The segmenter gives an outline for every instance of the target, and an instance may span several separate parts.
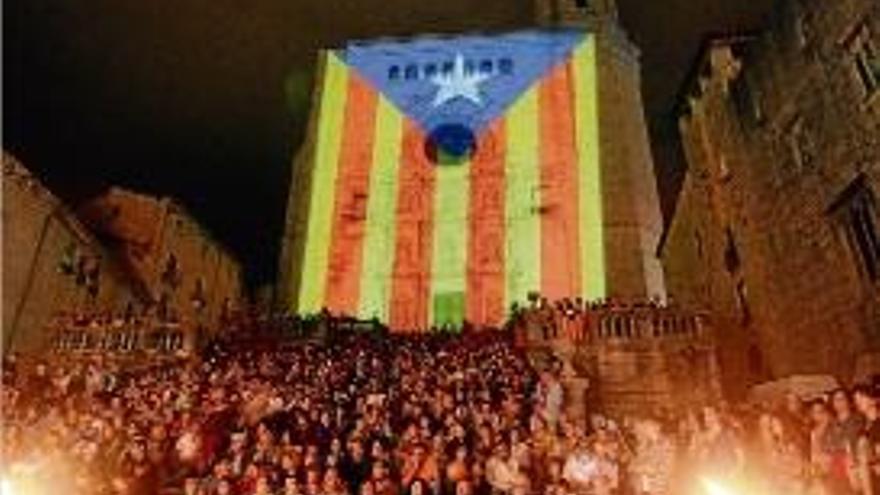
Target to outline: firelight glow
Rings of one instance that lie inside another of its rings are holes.
[[[702,478],[701,483],[705,490],[706,495],[740,495],[719,483],[713,480],[706,478]]]
[[[5,495],[17,495],[17,493],[12,482],[8,478],[4,477],[0,481],[0,494]]]

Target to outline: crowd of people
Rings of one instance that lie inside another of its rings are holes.
[[[558,365],[536,370],[506,331],[402,336],[375,332],[349,332],[323,343],[310,340],[276,345],[214,344],[201,355],[137,367],[123,366],[99,354],[77,359],[56,356],[47,361],[7,358],[3,365],[2,430],[3,481],[25,487],[15,493],[243,495],[519,495],[545,493],[550,495],[767,494],[816,494],[839,495],[880,493],[880,414],[874,387],[839,390],[806,403],[792,394],[784,404],[732,408],[722,404],[696,405],[692,412],[647,411],[640,417],[614,418],[573,415],[567,406]]]

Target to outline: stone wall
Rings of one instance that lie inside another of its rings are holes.
[[[51,318],[60,311],[78,311],[87,312],[122,311],[128,303],[141,299],[136,286],[111,254],[88,232],[74,215],[12,156],[3,153],[3,168],[2,236],[3,242],[3,352],[36,350],[46,344],[47,335],[44,331]]]
[[[600,144],[601,188],[605,242],[605,256],[608,296],[623,299],[665,298],[666,291],[662,266],[656,254],[656,248],[661,234],[662,224],[641,94],[639,52],[616,22],[607,22],[597,26],[598,52],[599,124]]]
[[[880,91],[867,92],[855,67],[860,36],[880,47],[880,5],[871,0],[844,0],[833,2],[784,2],[765,32],[751,36],[718,38],[707,43],[684,94],[680,131],[689,169],[662,250],[670,295],[684,303],[700,305],[713,313],[719,335],[726,390],[739,394],[750,383],[797,373],[832,373],[848,380],[859,355],[876,349],[880,327],[878,296],[880,285],[866,271],[845,212],[860,190],[873,199],[880,191]],[[880,225],[876,208],[869,214],[875,226]]]
[[[674,412],[717,401],[721,396],[718,364],[712,324],[706,314],[678,309],[644,307],[595,309],[587,310],[588,328],[586,334],[574,337],[557,333],[555,337],[527,330],[517,338],[528,350],[538,367],[545,366],[550,355],[562,362],[561,380],[566,390],[568,414],[573,417],[582,417],[592,412],[600,411],[616,417]]]

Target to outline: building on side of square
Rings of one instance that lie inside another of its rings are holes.
[[[63,312],[98,313],[122,313],[128,304],[143,305],[149,300],[146,289],[79,219],[69,207],[53,194],[17,159],[4,151],[3,156],[2,251],[3,297],[3,352],[35,352],[46,348],[48,337],[45,332],[54,317]]]
[[[112,187],[105,192],[79,206],[78,214],[90,228],[115,250],[120,258],[142,283],[149,296],[149,312],[153,316],[178,322],[186,329],[185,341],[189,347],[194,346],[198,330],[213,331],[218,329],[224,316],[243,300],[242,268],[235,256],[212,236],[184,206],[172,198],[146,195],[118,187]]]
[[[688,169],[660,249],[670,295],[681,304],[706,308],[713,315],[726,390],[735,396],[743,394],[750,384],[796,374],[829,373],[847,381],[865,375],[880,344],[880,237],[876,200],[880,185],[880,6],[874,0],[845,0],[829,2],[787,0],[781,3],[767,28],[761,32],[708,38],[681,94],[679,124]]]

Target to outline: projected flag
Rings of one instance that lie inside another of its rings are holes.
[[[314,149],[307,166],[306,211],[300,255],[294,259],[295,285],[291,307],[301,312],[317,312],[326,306],[331,312],[381,320],[396,329],[419,329],[467,320],[479,324],[500,324],[514,301],[524,302],[532,291],[553,298],[571,297],[600,298],[605,292],[594,40],[583,32],[564,30],[521,32],[495,36],[471,36],[357,43],[325,54]]]

